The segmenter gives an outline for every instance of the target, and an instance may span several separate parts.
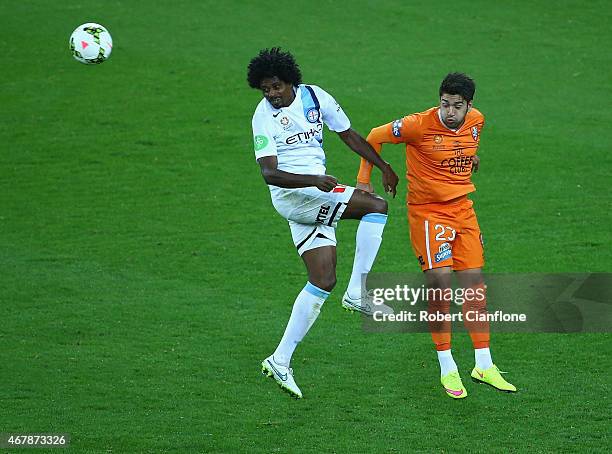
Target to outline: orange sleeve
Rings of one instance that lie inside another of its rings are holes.
[[[392,139],[391,127],[391,123],[372,129],[366,139],[368,143],[372,146],[377,153],[380,154],[382,149],[382,144],[387,143],[391,143]],[[366,184],[370,182],[371,174],[373,166],[370,162],[363,158],[362,157],[357,178],[357,182]]]
[[[376,152],[380,154],[382,149],[382,145],[386,143],[394,143],[392,144],[414,142],[421,136],[421,118],[415,115],[410,115],[378,127],[371,130],[366,140],[373,147]],[[373,165],[362,157],[357,178],[358,183],[370,183],[371,173]]]

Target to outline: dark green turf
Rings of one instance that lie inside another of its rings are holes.
[[[279,44],[295,52],[306,80],[330,91],[346,109],[356,129],[365,134],[372,127],[435,104],[439,80],[452,69],[473,74],[478,86],[475,104],[486,116],[475,205],[487,243],[488,272],[611,272],[610,140],[611,10],[607,2],[450,2],[280,2],[118,1],[77,3],[3,0],[0,9],[0,432],[68,432],[78,452],[214,452],[605,451],[610,449],[610,335],[494,335],[493,356],[521,393],[506,395],[467,380],[473,357],[466,334],[455,338],[454,349],[470,395],[460,403],[445,397],[438,381],[438,367],[428,334],[364,334],[358,317],[341,312],[339,301],[351,269],[356,223],[347,222],[338,229],[338,283],[318,321],[296,353],[293,366],[306,399],[295,402],[259,374],[259,362],[273,350],[285,326],[294,297],[307,280],[283,219],[275,213],[253,157],[250,119],[261,94],[247,88],[244,68],[260,48]],[[390,218],[375,271],[418,271],[408,240],[403,187],[390,209]],[[87,20],[100,22],[111,31],[115,44],[110,60],[97,68],[80,65],[68,53],[69,32]],[[328,132],[326,142],[329,171],[346,183],[353,183],[359,160]],[[385,157],[403,174],[403,152],[400,146],[385,148]]]

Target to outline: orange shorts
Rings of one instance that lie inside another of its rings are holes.
[[[422,270],[450,266],[454,270],[461,270],[484,267],[484,255],[482,237],[473,206],[473,202],[465,196],[445,202],[408,205],[408,221],[412,246]]]

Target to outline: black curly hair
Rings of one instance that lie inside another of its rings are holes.
[[[465,74],[464,73],[454,72],[447,75],[442,82],[439,89],[439,96],[441,97],[443,93],[451,95],[461,95],[467,102],[472,101],[476,89],[474,80]]]
[[[266,78],[277,77],[285,83],[290,83],[296,86],[302,83],[302,77],[300,69],[293,56],[288,52],[282,52],[280,47],[273,47],[275,48],[261,50],[258,55],[251,60],[248,66],[248,71],[247,80],[250,87],[256,89],[260,89],[262,80]]]

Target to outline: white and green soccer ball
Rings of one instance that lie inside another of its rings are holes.
[[[72,54],[76,60],[84,64],[98,64],[102,63],[108,59],[112,50],[112,39],[110,34],[106,28],[99,24],[95,23],[85,23],[76,28],[70,37],[69,44]]]

